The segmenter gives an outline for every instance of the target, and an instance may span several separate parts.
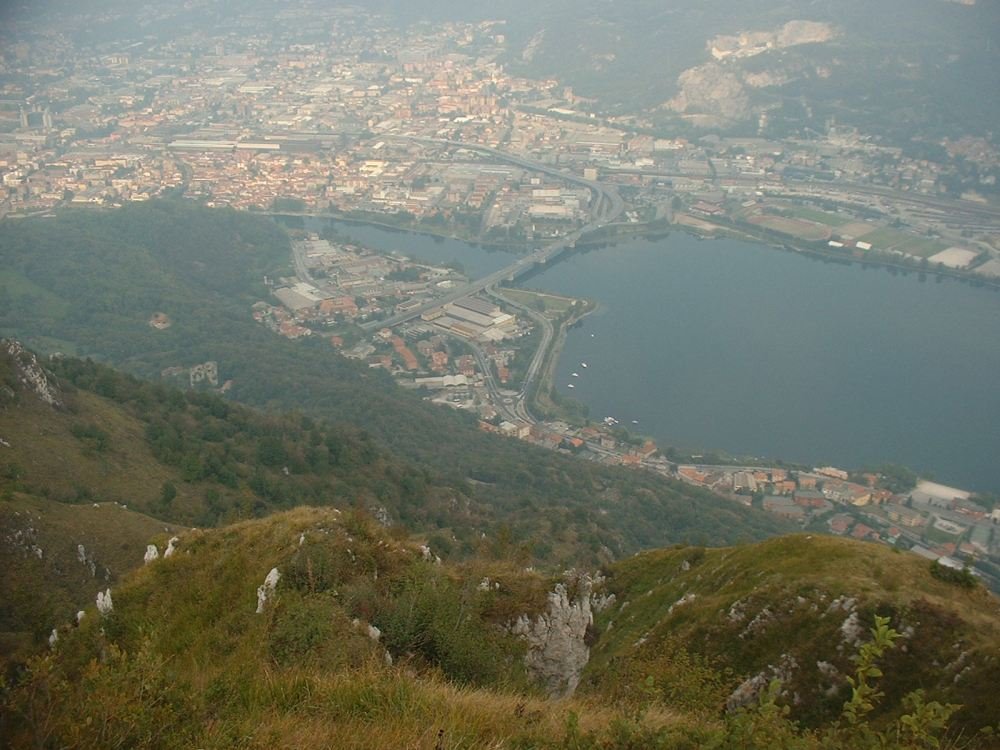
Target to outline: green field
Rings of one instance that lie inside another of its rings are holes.
[[[551,319],[556,319],[565,314],[576,301],[575,299],[533,291],[517,289],[503,289],[503,295],[520,304],[543,313]]]
[[[893,250],[919,257],[929,257],[947,248],[948,244],[935,239],[922,237],[895,229],[884,227],[867,234],[862,238],[866,242],[871,243],[874,250]]]
[[[749,222],[775,232],[806,241],[820,241],[829,239],[832,230],[827,226],[802,219],[792,218],[768,214],[749,217]]]
[[[850,221],[850,219],[841,215],[833,214],[812,208],[799,206],[781,206],[780,210],[795,218],[801,219],[821,224],[832,227],[841,227]]]

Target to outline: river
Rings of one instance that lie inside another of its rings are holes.
[[[576,253],[524,282],[526,287],[597,300],[601,308],[569,332],[557,370],[556,388],[588,405],[592,419],[615,416],[625,427],[686,450],[719,449],[732,453],[851,468],[888,462],[904,464],[941,481],[980,491],[1000,491],[1000,293],[951,280],[937,281],[871,267],[835,264],[738,240],[703,240],[678,232],[654,241],[638,240]],[[480,275],[509,263],[510,255],[451,240],[442,240],[353,225],[345,231],[375,248],[401,251],[436,262],[458,259],[471,274]]]

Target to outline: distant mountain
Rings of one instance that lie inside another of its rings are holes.
[[[502,19],[509,52],[506,61],[512,70],[539,78],[553,77],[572,87],[577,96],[597,99],[601,108],[616,111],[647,109],[665,133],[688,127],[747,134],[757,134],[760,115],[768,114],[765,134],[776,136],[824,129],[829,120],[896,140],[993,133],[1000,111],[997,97],[982,94],[1000,90],[1000,4],[990,0],[951,2],[943,0],[847,0],[843,2],[814,2],[810,0],[770,0],[748,3],[731,0],[629,0],[555,0],[543,3],[508,0],[463,3],[383,1],[372,6],[405,23],[429,19]],[[715,58],[711,52],[721,38],[775,38],[756,55]],[[805,27],[829,29],[829,33],[800,36],[800,43],[789,44],[782,31]]]
[[[715,550],[687,547],[648,553],[616,564],[597,577],[575,573],[558,580],[505,563],[472,560],[458,567],[436,561],[433,549],[395,538],[369,519],[337,510],[303,508],[226,528],[181,533],[173,557],[153,561],[110,590],[112,604],[89,608],[79,625],[61,626],[54,647],[1,696],[0,731],[14,746],[135,747],[429,747],[592,748],[773,747],[830,748],[946,746],[987,747],[974,730],[997,720],[991,692],[1000,668],[997,600],[980,587],[972,591],[932,578],[927,561],[856,542],[798,535],[760,544]],[[582,675],[577,697],[545,701],[541,691],[568,693]],[[848,677],[864,682],[860,701],[851,701]],[[783,715],[783,705],[810,728],[804,730]],[[964,703],[952,719],[941,701]]]
[[[684,116],[686,122],[739,132],[756,133],[761,113],[769,116],[765,132],[774,135],[823,129],[829,120],[895,139],[993,132],[1000,102],[981,93],[1000,89],[1000,7],[994,2],[954,3],[937,0],[916,0],[903,7],[889,0],[831,3],[799,2],[647,2],[584,2],[536,4],[509,15],[513,67],[537,75],[552,75],[573,86],[578,96],[597,97],[602,104]],[[760,39],[759,54],[718,56],[720,39]],[[504,17],[502,4],[491,11],[493,16]],[[793,45],[787,31],[797,29],[798,38]],[[807,27],[823,33],[798,34]]]

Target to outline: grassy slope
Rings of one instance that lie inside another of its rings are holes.
[[[393,492],[402,493],[404,484],[415,477],[354,433],[319,424],[305,425],[299,417],[261,415],[215,397],[145,384],[104,367],[69,360],[53,363],[66,377],[48,376],[49,383],[57,383],[62,405],[54,409],[19,383],[17,363],[5,355],[0,357],[0,483],[0,562],[6,572],[0,583],[0,658],[18,660],[45,640],[52,627],[72,620],[77,610],[94,602],[95,593],[117,583],[125,573],[141,565],[147,542],[156,541],[162,551],[168,537],[186,524],[232,519],[302,502],[365,506]],[[221,481],[216,475],[191,475],[191,456],[221,455],[231,481]],[[174,425],[183,436],[169,452],[156,452],[148,434],[151,424]],[[412,500],[432,509],[438,490],[424,484],[414,488]],[[71,384],[72,372],[80,383],[92,376],[114,399]],[[261,464],[262,448],[269,446],[284,451],[276,465]],[[168,504],[161,499],[165,484],[175,489],[176,495]],[[79,543],[95,569],[77,559]]]
[[[740,673],[773,660],[774,649],[795,654],[801,666],[821,657],[847,669],[852,648],[836,651],[843,611],[828,616],[794,599],[828,602],[841,591],[858,597],[863,618],[878,605],[914,632],[884,660],[886,703],[895,708],[901,691],[926,686],[931,696],[968,702],[964,726],[995,721],[988,687],[996,677],[997,601],[985,593],[957,591],[926,576],[922,562],[856,542],[795,536],[751,546],[707,551],[691,548],[649,552],[618,564],[605,585],[619,598],[598,623],[586,685],[573,700],[543,701],[521,672],[522,645],[499,628],[520,613],[539,613],[552,580],[508,564],[474,562],[455,567],[427,562],[416,544],[398,541],[363,517],[329,509],[300,509],[216,530],[184,532],[176,556],[141,568],[114,590],[115,611],[103,620],[91,608],[81,627],[65,629],[55,654],[36,661],[21,688],[7,694],[0,729],[19,746],[44,736],[50,744],[90,747],[124,746],[203,747],[625,748],[706,746],[722,725],[718,705],[708,708],[699,701],[716,688],[700,655],[714,649],[714,665],[726,658],[736,671],[719,681],[727,692]],[[960,639],[968,668],[953,691],[939,689],[956,671],[931,660],[958,657],[951,645]],[[273,566],[283,574],[263,613],[255,614],[257,588]],[[765,604],[775,618],[746,638],[738,635]],[[740,623],[719,623],[736,600],[745,601],[746,615]],[[795,679],[788,685],[810,706],[816,699]],[[499,591],[481,591],[477,583],[487,574],[501,585]],[[666,612],[682,593],[697,593],[696,599]],[[582,730],[598,733],[588,739],[572,728],[572,716],[579,716]],[[368,622],[381,628],[378,643],[367,635]]]
[[[841,628],[849,612],[830,606],[840,597],[854,597],[865,635],[876,614],[892,616],[892,626],[909,634],[885,660],[887,708],[895,711],[903,694],[917,686],[926,688],[931,698],[964,704],[957,721],[971,729],[996,722],[995,705],[987,687],[1000,679],[1000,602],[982,587],[970,592],[932,578],[927,560],[883,547],[830,537],[792,535],[757,544],[723,549],[682,548],[644,553],[613,565],[608,586],[618,601],[600,616],[597,626],[601,634],[584,678],[585,689],[601,694],[620,690],[652,673],[664,695],[670,695],[669,677],[694,665],[704,668],[698,694],[706,707],[723,698],[745,678],[779,662],[784,654],[794,657],[798,665],[786,688],[804,701],[793,713],[806,722],[826,721],[836,715],[849,692],[843,680],[825,677],[816,662],[831,662],[841,674],[850,674],[855,647],[844,643]]]
[[[81,747],[153,745],[164,747],[436,747],[441,735],[447,747],[542,747],[562,736],[569,711],[583,714],[583,729],[605,729],[620,712],[590,701],[546,702],[523,680],[518,642],[494,627],[520,613],[540,610],[548,580],[500,563],[447,568],[424,561],[419,548],[395,541],[371,522],[335,510],[301,509],[219,530],[183,534],[176,556],[144,567],[114,591],[115,611],[103,621],[92,609],[81,627],[65,631],[55,658],[36,663],[29,687],[13,696],[4,728],[20,744],[47,733],[50,740]],[[284,574],[264,614],[255,614],[257,588],[273,565]],[[689,721],[658,709],[646,721],[688,731]],[[501,584],[500,592],[479,590],[477,586],[485,573]],[[382,627],[381,643],[375,643],[366,633],[369,620]],[[394,652],[396,666],[385,665],[384,644]],[[45,716],[45,722],[20,720],[24,715]],[[473,678],[462,673],[471,664],[478,671]],[[447,638],[434,640],[442,627]],[[89,661],[101,652],[101,664]]]
[[[24,399],[17,407],[0,410],[0,433],[11,445],[1,453],[3,464],[14,465],[21,480],[58,500],[83,502],[89,499],[120,502],[148,509],[159,495],[163,483],[169,481],[177,483],[182,504],[194,498],[193,488],[181,482],[179,470],[159,463],[153,455],[146,440],[144,423],[113,402],[89,392],[77,391],[73,411],[57,411],[36,399]],[[73,429],[82,425],[97,427],[108,436],[106,449],[97,451],[89,441],[74,436]]]
[[[117,585],[125,574],[142,564],[147,543],[155,541],[162,551],[169,536],[182,529],[111,503],[69,505],[15,491],[0,503],[0,567],[6,572],[0,579],[0,663],[24,660],[55,625],[72,622],[78,610],[93,604],[97,592]],[[85,550],[85,561],[79,560],[77,547],[82,544]],[[35,548],[41,549],[41,558],[36,555]],[[87,561],[94,563],[93,574]]]

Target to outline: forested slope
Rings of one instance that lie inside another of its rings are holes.
[[[286,235],[272,222],[226,210],[211,210],[181,203],[157,202],[110,211],[69,211],[54,218],[3,223],[0,233],[0,333],[17,336],[42,351],[58,351],[103,359],[136,374],[156,379],[166,367],[188,367],[210,360],[218,363],[220,381],[231,381],[228,397],[269,410],[297,410],[306,416],[365,430],[382,450],[417,467],[413,472],[428,485],[451,488],[455,499],[448,508],[421,508],[417,503],[395,503],[395,520],[449,529],[468,540],[471,525],[491,536],[505,526],[504,536],[528,554],[564,562],[613,557],[635,549],[687,540],[716,544],[756,538],[787,528],[767,516],[736,507],[709,494],[647,473],[596,466],[479,431],[471,416],[437,408],[396,387],[387,375],[342,358],[324,340],[290,342],[253,323],[250,306],[267,295],[262,277],[288,271],[289,247]],[[155,312],[168,314],[173,324],[164,331],[147,324]],[[440,547],[455,543],[450,534],[440,534]],[[393,506],[393,491],[386,489],[385,507]]]

